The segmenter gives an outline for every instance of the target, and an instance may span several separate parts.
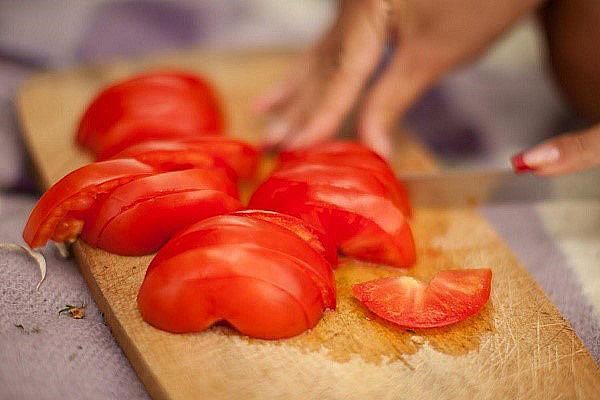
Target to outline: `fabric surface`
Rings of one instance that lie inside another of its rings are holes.
[[[331,15],[331,3],[323,1],[230,0],[217,2],[101,1],[75,2],[64,0],[54,2],[10,0],[0,3],[0,194],[0,242],[21,242],[20,233],[36,197],[36,189],[27,173],[27,162],[15,120],[13,99],[16,87],[31,74],[43,69],[104,60],[117,56],[132,56],[174,47],[232,47],[280,45],[305,45],[317,36]],[[35,264],[23,254],[0,249],[0,399],[145,399],[147,394],[107,327],[74,263],[60,258],[49,246],[44,251],[48,264],[48,278],[38,291],[34,291],[38,276]],[[527,25],[480,64],[454,74],[425,96],[409,113],[406,120],[448,164],[502,166],[513,152],[561,129],[568,120],[568,113],[557,98],[535,55],[536,33]],[[594,203],[527,204],[484,208],[483,212],[578,333],[596,360],[600,362],[600,204]],[[86,305],[86,317],[77,321],[57,312],[67,304]]]

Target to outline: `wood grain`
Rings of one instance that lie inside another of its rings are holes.
[[[328,312],[316,328],[298,337],[280,341],[263,341],[246,338],[225,327],[217,327],[198,334],[174,335],[154,329],[142,321],[135,305],[135,298],[150,257],[131,258],[118,256],[94,249],[81,242],[75,244],[74,253],[93,295],[118,341],[154,399],[285,399],[290,398],[313,399],[430,399],[453,398],[513,399],[596,398],[600,383],[600,371],[571,328],[485,220],[473,209],[436,210],[417,209],[412,223],[418,248],[418,264],[408,272],[345,259],[336,273],[339,306],[335,312]],[[213,79],[224,97],[232,134],[253,141],[258,137],[261,122],[249,111],[249,99],[280,76],[293,55],[279,52],[220,54],[186,52],[134,62],[116,62],[109,65],[42,74],[33,78],[20,89],[18,106],[25,139],[43,186],[47,187],[69,171],[90,160],[73,145],[73,129],[87,102],[102,85],[137,71],[158,66],[170,66],[205,73]],[[406,273],[422,279],[430,279],[438,269],[480,267],[492,267],[494,275],[491,301],[480,314],[469,320],[447,328],[406,332],[379,320],[350,296],[350,285],[372,278]],[[394,163],[398,170],[432,170],[436,165],[419,144],[405,135],[400,135]]]

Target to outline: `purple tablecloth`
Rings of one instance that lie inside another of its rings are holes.
[[[81,2],[7,1],[0,3],[0,193],[0,242],[20,242],[20,232],[35,200],[35,189],[27,175],[25,153],[19,138],[12,101],[17,86],[29,75],[41,69],[106,59],[118,55],[130,56],[166,48],[195,45],[208,46],[296,45],[306,43],[317,35],[330,14],[331,6],[323,1],[281,2],[270,0],[182,3],[142,1],[98,1]],[[148,398],[147,394],[111,334],[73,262],[56,256],[52,249],[47,248],[48,278],[36,293],[37,270],[29,258],[14,252],[0,250],[0,399],[121,399]],[[518,149],[556,131],[567,116],[546,77],[536,64],[511,70],[488,63],[455,74],[430,93],[409,113],[408,121],[435,150],[443,151],[450,163],[454,157],[476,164],[497,165]],[[485,208],[484,213],[574,327],[596,360],[600,360],[600,205],[596,204],[521,205]],[[77,320],[57,313],[66,304],[87,304],[85,319]]]

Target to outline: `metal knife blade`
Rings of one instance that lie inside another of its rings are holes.
[[[461,207],[497,203],[524,203],[554,200],[600,200],[600,167],[583,172],[556,177],[544,177],[531,174],[517,175],[511,170],[507,169],[477,170],[461,170],[449,172],[400,174],[399,179],[403,181],[408,189],[411,202],[414,206],[431,207]]]

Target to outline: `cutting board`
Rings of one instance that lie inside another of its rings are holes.
[[[292,339],[276,341],[257,340],[242,336],[227,327],[217,327],[197,334],[170,334],[151,327],[143,322],[136,307],[135,298],[151,257],[123,257],[94,249],[79,241],[73,247],[75,257],[96,301],[123,350],[154,399],[400,399],[486,398],[507,399],[594,398],[600,388],[600,370],[569,325],[486,221],[472,208],[446,210],[417,208],[412,223],[417,246],[418,263],[408,271],[343,259],[336,273],[338,309],[328,312],[314,329]],[[74,128],[86,105],[98,89],[112,81],[141,70],[156,67],[175,67],[203,73],[213,79],[224,98],[231,134],[256,142],[262,122],[250,113],[249,100],[277,79],[292,60],[294,54],[272,51],[220,54],[189,51],[132,62],[121,61],[106,65],[45,73],[35,76],[20,89],[17,101],[24,137],[41,184],[45,188],[70,171],[90,161],[89,157],[74,146]],[[481,313],[468,320],[446,328],[422,330],[401,330],[379,319],[364,309],[349,293],[352,284],[379,277],[406,274],[428,281],[438,270],[488,266],[493,270],[492,298]],[[434,170],[436,164],[423,148],[404,132],[399,132],[394,165],[397,170]]]

